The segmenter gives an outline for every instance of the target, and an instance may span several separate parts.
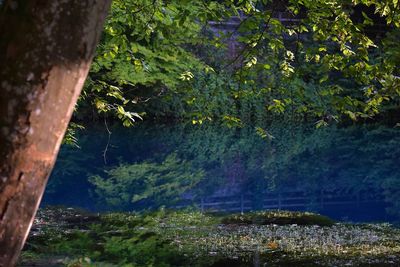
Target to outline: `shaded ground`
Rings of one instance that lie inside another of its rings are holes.
[[[103,214],[90,214],[75,209],[49,208],[39,212],[19,266],[233,266],[400,266],[400,230],[388,224],[346,224],[336,223],[323,216],[307,213],[276,211],[238,215],[214,215],[202,214],[196,211],[174,212],[161,211],[147,214],[123,213]]]

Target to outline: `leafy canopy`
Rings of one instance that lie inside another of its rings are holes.
[[[195,124],[216,118],[237,125],[249,122],[255,123],[255,118],[245,118],[256,112],[258,120],[266,120],[265,114],[286,114],[302,119],[305,114],[317,119],[317,126],[322,126],[331,121],[338,120],[344,115],[353,120],[370,118],[388,108],[397,107],[400,91],[399,67],[400,9],[398,0],[329,0],[303,0],[275,1],[263,0],[209,1],[115,0],[106,24],[105,31],[80,104],[83,113],[88,102],[92,103],[100,113],[111,112],[128,126],[147,113],[152,116],[191,118]],[[229,24],[235,16],[240,21],[233,30],[218,31],[210,26],[210,21]],[[226,52],[227,39],[233,41],[241,49],[232,59]],[[156,108],[151,102],[157,97]],[[209,104],[221,107],[209,109]],[[215,84],[216,79],[223,83]]]

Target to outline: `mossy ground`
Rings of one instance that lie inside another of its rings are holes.
[[[213,215],[192,211],[171,212],[162,210],[157,212],[141,214],[131,213],[118,213],[95,215],[72,209],[48,208],[39,212],[30,237],[21,258],[20,266],[230,266],[360,266],[400,266],[400,230],[388,224],[347,224],[335,223],[328,218],[316,214],[282,211],[259,212],[240,215]]]

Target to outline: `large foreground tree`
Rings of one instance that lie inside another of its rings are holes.
[[[87,75],[111,0],[55,0],[49,1],[37,0],[0,1],[0,266],[14,266],[26,238],[42,196],[48,177],[53,165],[76,102]]]

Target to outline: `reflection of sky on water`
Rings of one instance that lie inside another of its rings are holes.
[[[93,186],[87,182],[88,174],[98,173],[121,162],[129,163],[145,161],[161,162],[165,156],[175,152],[180,158],[188,160],[206,172],[206,176],[199,186],[186,194],[180,204],[193,203],[206,209],[235,211],[274,208],[316,211],[340,219],[361,221],[392,220],[400,205],[400,173],[398,166],[400,155],[400,137],[397,130],[381,127],[355,127],[340,129],[333,127],[317,130],[313,127],[297,126],[271,126],[269,132],[274,138],[270,140],[260,138],[253,129],[230,129],[208,125],[203,127],[183,126],[150,126],[143,125],[130,129],[114,129],[107,157],[108,164],[104,165],[103,152],[107,138],[103,130],[90,130],[80,137],[81,149],[63,148],[46,192],[45,203],[79,206],[92,209],[97,209],[102,206],[90,192]]]

